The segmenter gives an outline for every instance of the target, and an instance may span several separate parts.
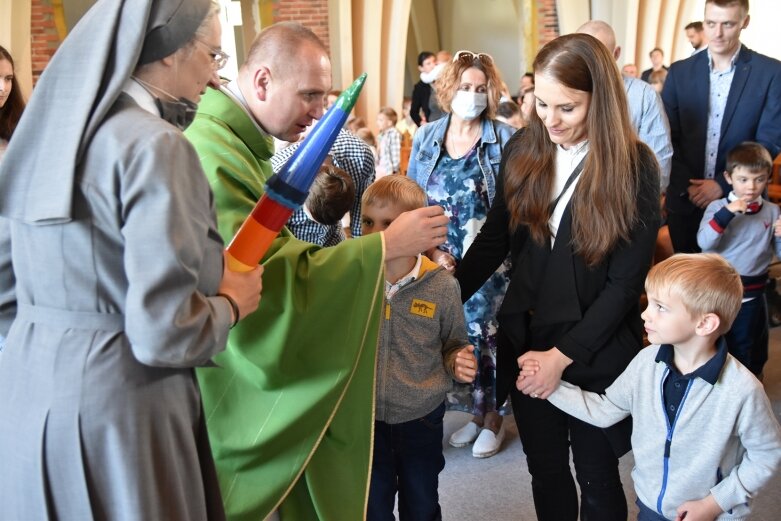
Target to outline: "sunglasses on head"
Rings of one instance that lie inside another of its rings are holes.
[[[489,54],[481,53],[474,53],[468,50],[461,50],[456,52],[453,58],[453,62],[462,61],[470,63],[476,61],[480,61],[486,64],[492,64],[493,60]]]

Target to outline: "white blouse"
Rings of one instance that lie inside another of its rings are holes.
[[[586,155],[589,149],[588,140],[585,140],[565,150],[561,145],[557,145],[557,150],[555,164],[555,180],[552,193],[550,199],[552,203],[563,189],[570,175]],[[565,210],[580,179],[580,174],[570,185],[565,192],[560,198],[549,219],[549,226],[552,234],[551,245],[551,249],[553,248],[561,219]]]

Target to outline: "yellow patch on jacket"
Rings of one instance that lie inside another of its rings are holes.
[[[413,314],[429,318],[433,318],[436,310],[436,304],[422,300],[418,299],[413,299],[410,310]]]

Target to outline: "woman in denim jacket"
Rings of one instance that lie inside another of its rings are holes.
[[[407,174],[427,192],[429,204],[443,206],[450,219],[447,243],[426,253],[430,258],[450,271],[454,270],[478,233],[494,200],[503,146],[516,130],[494,119],[500,96],[501,80],[490,55],[459,51],[437,81],[437,100],[447,116],[422,126],[415,135]],[[472,298],[464,304],[470,342],[475,346],[475,354],[480,363],[474,384],[458,384],[448,400],[448,408],[474,414],[473,420],[450,436],[450,445],[464,447],[475,441],[472,452],[475,457],[490,457],[498,451],[503,440],[502,415],[510,413],[509,406],[495,403],[496,312],[501,304],[508,282],[508,259]]]

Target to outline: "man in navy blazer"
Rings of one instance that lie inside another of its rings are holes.
[[[740,43],[740,33],[749,23],[748,0],[706,0],[704,26],[709,42],[708,49],[671,65],[662,93],[662,99],[669,119],[673,149],[671,177],[666,199],[669,228],[674,250],[678,252],[699,252],[696,235],[704,209],[711,201],[725,196],[730,190],[723,176],[726,154],[742,141],[756,141],[765,146],[774,158],[781,150],[781,62],[750,50]]]

